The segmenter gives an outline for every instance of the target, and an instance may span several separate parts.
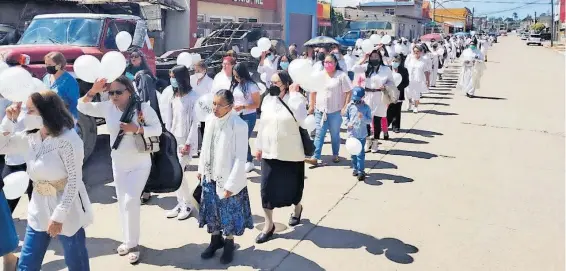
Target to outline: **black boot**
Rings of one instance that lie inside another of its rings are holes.
[[[209,259],[213,257],[216,251],[217,250],[225,246],[225,241],[220,233],[217,235],[211,235],[211,241],[209,245],[201,254],[201,258],[204,259]]]
[[[220,263],[224,264],[228,264],[232,262],[233,258],[234,248],[235,250],[234,240],[232,239],[225,239],[223,252],[220,259]]]

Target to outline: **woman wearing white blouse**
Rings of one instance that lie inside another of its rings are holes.
[[[247,124],[248,126],[248,140],[251,136],[257,119],[257,113],[256,109],[259,107],[261,100],[259,88],[257,84],[253,80],[250,75],[245,63],[237,63],[233,69],[233,77],[230,89],[232,91],[234,98],[234,109]],[[246,172],[250,172],[254,169],[253,158],[248,142],[248,147],[247,162],[245,167]]]
[[[227,56],[223,58],[223,59],[221,72],[215,75],[212,86],[212,93],[216,93],[218,91],[222,89],[229,89],[232,81],[233,68],[236,64],[236,59],[231,56]]]
[[[405,90],[405,96],[408,100],[409,104],[409,111],[414,104],[413,112],[418,114],[418,107],[420,99],[421,94],[427,92],[430,85],[429,76],[430,75],[429,68],[429,63],[424,59],[423,54],[423,48],[420,46],[415,46],[413,49],[413,53],[411,57],[407,57],[405,64],[409,74],[409,84]]]
[[[72,115],[67,109],[63,101],[55,92],[49,91],[32,94],[26,103],[27,113],[23,121],[27,132],[13,133],[13,123],[20,114],[21,108],[17,103],[7,109],[7,115],[2,124],[4,132],[0,139],[0,152],[6,154],[19,154],[24,155],[28,173],[33,182],[34,188],[33,195],[28,206],[28,225],[19,263],[18,270],[40,270],[44,255],[52,238],[57,237],[63,245],[65,256],[65,262],[71,271],[89,270],[88,256],[85,241],[85,233],[84,228],[92,222],[92,213],[90,201],[82,177],[82,169],[84,154],[82,141],[74,129],[75,124]],[[135,196],[139,199],[139,193]]]
[[[373,138],[367,141],[367,149],[377,153],[378,141],[381,131],[383,131],[384,139],[389,139],[387,117],[387,111],[389,104],[386,99],[383,99],[383,93],[387,85],[394,86],[393,74],[391,70],[383,61],[382,55],[376,50],[373,50],[370,54],[365,56],[353,69],[357,73],[363,72],[365,76],[361,84],[365,89],[366,94],[364,98],[365,103],[368,104],[372,112],[374,133]],[[368,128],[368,135],[371,134]]]
[[[194,65],[195,74],[190,77],[190,83],[195,91],[199,96],[207,94],[213,94],[212,89],[213,80],[207,74],[208,67],[203,59]],[[201,138],[204,133],[205,125],[205,121],[200,119],[199,132]],[[200,153],[200,148],[202,143],[202,139],[199,139],[198,153]]]
[[[122,123],[120,120],[129,103],[131,95],[135,95],[135,90],[130,80],[122,75],[108,86],[105,79],[97,80],[91,89],[79,100],[78,109],[82,114],[105,119],[110,135],[110,141],[113,145],[119,135],[123,138],[118,147],[111,151],[113,174],[118,202],[119,211],[123,229],[123,243],[117,249],[118,254],[122,256],[127,255],[131,264],[138,262],[140,254],[139,246],[140,223],[140,195],[149,177],[151,166],[150,154],[139,152],[135,143],[135,134],[140,134],[147,138],[162,135],[162,126],[156,113],[148,103],[141,103],[141,112],[136,112],[130,123]],[[102,102],[92,102],[92,97],[106,90],[110,97],[110,101]],[[144,125],[139,124],[143,118]]]
[[[269,96],[266,96],[262,105],[262,115],[257,138],[255,142],[257,159],[261,161],[261,191],[262,205],[265,215],[265,224],[262,232],[256,239],[256,243],[265,243],[273,235],[275,227],[273,221],[273,209],[294,205],[294,211],[289,220],[289,226],[299,225],[303,209],[301,202],[303,194],[305,171],[303,145],[299,131],[299,126],[304,125],[304,121],[307,116],[306,99],[300,94],[298,85],[292,85],[292,79],[286,71],[280,71],[272,76],[271,81],[272,85],[269,89]]]
[[[197,152],[198,142],[198,121],[196,117],[195,108],[199,96],[191,86],[189,82],[190,78],[189,70],[183,65],[179,65],[172,68],[170,72],[170,80],[174,95],[168,109],[173,113],[169,115],[171,119],[167,121],[167,130],[171,132],[175,137],[177,142],[177,154],[183,170],[189,165],[192,157]],[[176,218],[179,220],[187,219],[192,211],[191,201],[192,197],[189,186],[184,177],[182,183],[176,193],[178,203],[174,208],[166,213],[167,218]]]

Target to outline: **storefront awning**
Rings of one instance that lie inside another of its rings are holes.
[[[84,4],[96,4],[119,3],[137,3],[141,6],[154,5],[159,5],[163,9],[178,11],[184,11],[185,9],[184,7],[180,6],[173,0],[67,0],[69,1],[76,2]]]

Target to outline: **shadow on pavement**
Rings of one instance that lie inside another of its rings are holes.
[[[409,183],[414,181],[414,179],[402,176],[389,174],[381,173],[371,173],[366,176],[366,178],[365,183],[370,185],[377,186],[383,185],[382,181],[391,180],[395,183]]]
[[[426,96],[422,96],[422,99],[437,99],[441,100],[454,99],[451,97],[443,97],[445,96],[434,97]]]
[[[505,98],[499,97],[495,97],[481,96],[477,96],[475,95],[471,98],[478,99],[495,100],[508,100]]]
[[[403,138],[394,139],[394,141],[402,143],[415,144],[429,144],[429,142],[427,141],[420,140],[416,139],[403,137]]]
[[[435,110],[422,110],[421,113],[431,114],[431,115],[448,116],[452,116],[459,115],[459,114],[451,112],[443,112]]]
[[[426,152],[418,151],[400,150],[396,150],[394,149],[387,152],[388,155],[407,156],[416,158],[425,159],[430,159],[438,157],[438,155]]]
[[[377,238],[373,236],[349,230],[333,228],[317,225],[313,229],[309,231],[305,237],[300,239],[301,241],[308,240],[320,248],[348,249],[354,249],[365,248],[366,251],[374,255],[383,255],[392,262],[403,264],[409,264],[414,261],[413,257],[408,254],[413,254],[419,251],[417,247],[405,243],[399,239],[391,238]],[[306,218],[301,225],[295,227],[294,232],[306,227],[312,227],[312,223]],[[296,236],[291,233],[285,234],[273,235],[276,237],[291,239],[296,239]]]
[[[428,105],[443,106],[448,106],[450,105],[446,103],[434,102],[422,102],[418,104],[423,105]]]
[[[406,133],[418,135],[429,138],[432,138],[436,136],[441,136],[444,134],[436,132],[424,130],[416,129],[412,129],[408,130],[404,130],[403,132],[407,132]]]

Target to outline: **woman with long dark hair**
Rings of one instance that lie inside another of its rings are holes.
[[[54,91],[43,91],[31,94],[26,103],[26,113],[23,121],[26,133],[13,133],[13,122],[7,121],[3,123],[4,134],[0,135],[0,153],[20,154],[25,157],[25,163],[29,166],[27,172],[33,182],[34,188],[33,195],[28,207],[28,216],[26,234],[19,261],[18,270],[41,270],[43,257],[51,240],[57,237],[62,244],[65,256],[65,262],[70,270],[89,270],[89,261],[86,246],[85,227],[92,223],[93,215],[89,198],[83,180],[82,169],[84,156],[83,143],[81,139],[74,129],[74,119],[61,98]],[[14,104],[8,108],[5,120],[14,120],[20,115],[22,108],[20,104]],[[0,240],[4,241],[3,236]]]
[[[318,166],[321,162],[322,149],[327,130],[330,130],[333,159],[334,164],[340,162],[339,151],[341,142],[340,135],[340,129],[342,122],[341,112],[345,110],[350,100],[351,92],[353,88],[352,83],[346,72],[342,71],[338,64],[338,60],[335,55],[329,53],[324,60],[324,73],[330,77],[329,82],[321,86],[320,93],[314,91],[310,95],[309,114],[314,113],[316,122],[316,134],[314,142],[315,150],[313,157],[305,159],[305,162]]]
[[[256,237],[256,243],[263,243],[269,240],[274,232],[273,209],[294,205],[294,210],[288,222],[290,226],[297,226],[300,222],[303,208],[301,204],[303,193],[305,173],[304,152],[298,126],[304,125],[304,121],[307,116],[306,103],[305,97],[300,94],[298,85],[293,85],[290,75],[285,71],[279,71],[271,77],[272,85],[269,89],[269,96],[266,96],[262,107],[262,115],[257,137],[255,143],[257,160],[261,161],[261,195],[265,218],[265,223],[261,234]]]
[[[233,75],[230,90],[233,94],[234,98],[234,109],[239,115],[248,125],[248,140],[251,136],[257,119],[257,114],[256,110],[259,106],[261,101],[260,90],[256,82],[251,77],[245,63],[237,63],[233,69]],[[248,141],[248,150],[246,168],[246,172],[250,172],[254,169],[253,158]]]
[[[133,81],[139,71],[150,76],[154,79],[154,76],[148,64],[145,56],[141,50],[134,50],[130,55],[129,59],[128,64],[125,70],[125,76],[132,81]]]
[[[108,86],[105,79],[98,79],[90,90],[79,100],[78,107],[79,111],[86,115],[105,119],[110,136],[110,144],[114,145],[118,137],[122,137],[118,145],[112,148],[111,153],[113,174],[120,216],[122,222],[123,242],[117,249],[117,253],[122,256],[126,256],[131,264],[137,263],[140,258],[139,240],[140,236],[140,196],[149,176],[152,163],[150,154],[139,150],[136,145],[136,136],[153,137],[160,136],[162,132],[162,126],[157,114],[148,103],[140,103],[141,110],[135,110],[134,116],[129,123],[122,122],[121,118],[131,101],[132,96],[136,95],[134,87],[129,79],[125,76],[121,76]],[[100,102],[91,102],[95,95],[105,91],[109,93],[110,101]]]
[[[393,58],[392,63],[391,62],[393,71],[400,74],[402,78],[401,83],[396,87],[399,91],[399,98],[397,103],[393,103],[389,105],[387,112],[387,117],[388,123],[391,123],[393,132],[398,133],[400,132],[401,116],[401,110],[405,95],[405,89],[409,84],[409,75],[408,70],[404,67],[405,57],[402,53]]]
[[[172,133],[175,137],[178,145],[177,154],[183,170],[189,165],[192,157],[197,152],[198,146],[198,126],[199,122],[196,116],[195,110],[197,101],[199,96],[193,89],[190,83],[190,76],[189,71],[184,65],[177,65],[170,70],[170,81],[174,94],[168,108],[171,112],[166,129]],[[193,208],[191,202],[192,195],[188,184],[185,177],[183,181],[176,193],[178,204],[166,213],[167,218],[176,218],[180,221],[188,218]]]
[[[383,61],[383,56],[378,50],[374,50],[357,64],[352,68],[356,72],[364,72],[364,79],[362,86],[365,90],[364,102],[371,108],[373,119],[373,138],[370,137],[367,141],[366,146],[367,151],[377,152],[378,146],[378,140],[382,131],[385,140],[389,139],[387,117],[387,109],[389,105],[383,96],[387,85],[394,85],[393,80],[393,75],[391,70]],[[368,125],[368,135],[371,134],[370,125]]]

